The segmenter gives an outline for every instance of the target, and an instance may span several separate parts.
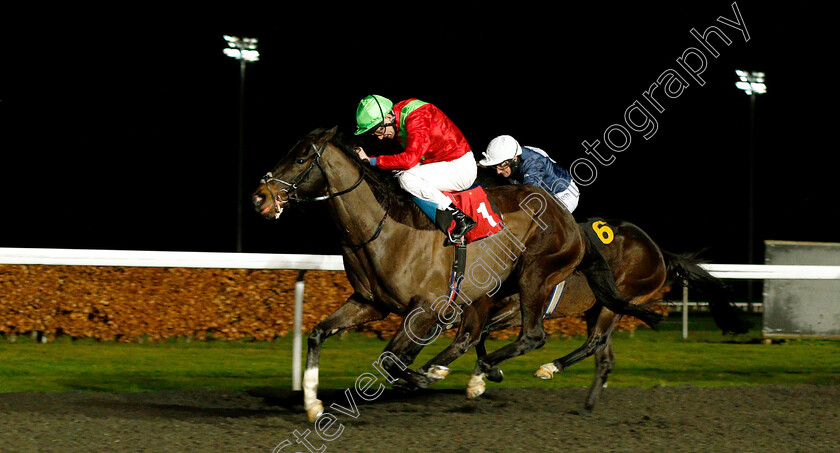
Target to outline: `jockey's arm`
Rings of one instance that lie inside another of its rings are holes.
[[[547,188],[552,188],[552,190],[560,188],[564,189],[568,184],[564,179],[563,181],[555,174],[553,164],[550,159],[540,156],[531,157],[527,163],[523,162],[522,172],[524,173],[523,183],[538,186],[543,185]]]
[[[354,150],[357,154],[358,155],[360,160],[364,161],[369,160],[369,156],[367,156],[364,150],[361,146],[356,146],[355,145]]]
[[[431,142],[430,131],[430,119],[425,111],[415,111],[407,119],[405,125],[407,133],[404,151],[398,154],[378,156],[375,162],[376,166],[384,169],[403,170],[409,169],[420,163],[422,155],[428,151]]]

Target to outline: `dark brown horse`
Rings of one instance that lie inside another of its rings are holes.
[[[744,333],[750,326],[728,300],[728,289],[724,283],[704,270],[693,256],[672,254],[661,250],[653,240],[639,227],[629,222],[611,219],[608,223],[610,230],[610,242],[600,250],[612,270],[619,289],[635,306],[661,300],[669,286],[684,280],[709,301],[711,312],[716,323],[726,333]],[[567,279],[561,305],[552,314],[552,318],[574,316],[584,312],[588,330],[588,337],[584,345],[567,355],[540,367],[535,376],[546,379],[591,355],[595,355],[596,372],[584,409],[592,411],[614,365],[610,336],[621,316],[606,308],[595,299],[586,279],[578,271]],[[466,321],[462,323],[454,340],[448,347],[421,367],[418,372],[426,374],[433,380],[441,379],[449,373],[446,366],[472,347],[476,347],[479,358],[485,354],[483,341],[490,332],[516,327],[519,322],[518,294],[505,297],[486,298],[481,302],[489,305],[483,308],[477,303],[467,308],[463,316]],[[485,391],[484,377],[497,382],[502,381],[502,374],[497,368],[483,373],[478,370],[471,378],[467,391],[468,397],[477,397]],[[592,222],[582,222],[581,229],[592,228]]]
[[[391,174],[372,170],[361,162],[334,129],[317,129],[298,142],[263,180],[252,198],[255,209],[267,218],[277,218],[288,205],[309,201],[325,201],[343,242],[342,253],[346,272],[354,292],[342,306],[314,327],[308,339],[308,352],[303,381],[304,405],[310,420],[315,420],[324,408],[317,398],[318,368],[321,345],[328,336],[394,314],[405,317],[400,330],[394,335],[377,363],[390,375],[420,386],[428,385],[428,378],[405,367],[401,359],[415,357],[418,351],[436,337],[443,325],[451,324],[471,302],[510,286],[519,294],[521,333],[517,340],[479,359],[479,368],[493,369],[503,361],[542,346],[545,342],[542,315],[552,289],[578,269],[583,273],[597,300],[617,313],[634,316],[651,325],[656,325],[661,317],[648,309],[629,304],[618,291],[607,264],[583,234],[571,215],[546,197],[542,189],[529,186],[498,187],[488,190],[504,217],[505,229],[493,236],[492,243],[485,240],[468,245],[468,262],[459,295],[459,305],[448,305],[450,271],[455,248],[443,246],[443,235],[411,200],[397,187]]]

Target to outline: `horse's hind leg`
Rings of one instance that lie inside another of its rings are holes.
[[[605,308],[600,305],[596,306],[588,310],[585,315],[588,325],[594,325],[589,331],[588,338],[584,344],[569,354],[553,361],[540,366],[538,370],[535,372],[535,376],[544,379],[552,379],[554,374],[604,349],[609,343],[609,338],[616,323],[618,318],[616,314]]]
[[[490,308],[486,296],[471,304],[463,306],[463,311],[461,315],[461,322],[457,334],[451,343],[442,351],[422,366],[419,371],[433,381],[441,380],[448,375],[449,370],[447,366],[469,350],[481,343],[483,328],[487,319]]]
[[[523,316],[522,329],[517,340],[477,360],[472,376],[468,384],[468,397],[476,397],[482,394],[484,390],[483,378],[496,370],[498,365],[505,360],[525,354],[544,345],[546,336],[542,324],[541,313],[532,313],[533,309],[523,307]]]
[[[542,263],[533,263],[532,265],[522,264],[527,271],[522,275],[520,282],[520,304],[521,326],[519,337],[514,341],[478,360],[476,364],[470,384],[484,377],[502,362],[542,347],[545,343],[546,336],[542,321],[545,302],[554,286],[568,277],[572,270],[571,265],[546,275],[544,269],[550,267]]]
[[[508,301],[505,308],[495,313],[493,316],[485,325],[478,343],[475,347],[477,359],[481,360],[487,356],[485,341],[491,332],[503,330],[516,327],[520,325],[519,307],[519,295],[516,294],[505,299]],[[498,383],[502,382],[504,378],[502,370],[496,366],[492,366],[484,371],[474,371],[467,386],[473,390],[468,390],[468,393],[478,396],[485,390],[484,378],[490,381]],[[515,303],[515,308],[511,308],[510,303]]]
[[[603,390],[607,385],[607,379],[614,367],[615,362],[613,353],[611,335],[607,340],[606,344],[604,348],[595,352],[594,356],[595,360],[595,376],[584,405],[585,412],[591,412],[596,404]]]
[[[480,371],[477,365],[468,381],[467,390],[467,398],[476,398],[484,393],[486,389],[484,378],[492,382],[501,383],[504,377],[502,370],[496,366],[484,369],[484,371]],[[484,359],[487,355],[485,343],[491,329],[485,328],[482,333],[478,342],[475,348],[478,361]]]
[[[476,353],[478,358],[482,358],[487,355],[485,343],[490,331],[489,329],[485,329],[482,334],[476,347]],[[499,383],[503,381],[503,374],[502,370],[497,367],[491,367],[486,373],[485,377],[489,380],[493,382]]]

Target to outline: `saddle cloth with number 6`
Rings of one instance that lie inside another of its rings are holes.
[[[493,201],[486,193],[481,185],[475,185],[469,189],[458,192],[443,192],[459,209],[478,223],[476,227],[469,231],[465,236],[465,242],[469,243],[482,238],[488,237],[500,231],[504,228],[502,217]],[[454,225],[454,221],[450,221],[447,231],[451,231],[451,229]]]
[[[578,223],[580,227],[591,239],[599,251],[614,241],[616,227],[614,225],[614,221],[612,224],[601,217],[593,217]]]

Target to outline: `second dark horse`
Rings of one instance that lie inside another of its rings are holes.
[[[710,311],[718,327],[725,333],[745,333],[749,326],[729,300],[729,291],[725,284],[704,270],[697,259],[689,255],[677,255],[661,250],[645,231],[630,222],[619,220],[608,220],[610,240],[600,251],[608,263],[620,291],[635,305],[649,304],[661,300],[669,286],[685,281],[709,302]],[[594,354],[595,358],[595,375],[584,408],[587,412],[593,409],[614,365],[614,359],[610,336],[621,316],[598,302],[583,275],[576,271],[567,279],[562,302],[552,314],[552,318],[574,316],[584,312],[589,336],[584,344],[569,354],[541,366],[535,376],[550,380],[553,375]],[[519,294],[498,293],[495,297],[485,299],[468,307],[453,342],[444,350],[421,367],[418,372],[429,375],[433,379],[443,379],[448,372],[447,365],[475,346],[480,357],[485,354],[483,343],[490,332],[516,327],[519,323]],[[483,377],[498,382],[503,378],[498,368],[486,372],[476,371],[471,378],[467,391],[468,397],[477,397],[485,391]],[[593,228],[592,221],[580,223],[582,229]]]

